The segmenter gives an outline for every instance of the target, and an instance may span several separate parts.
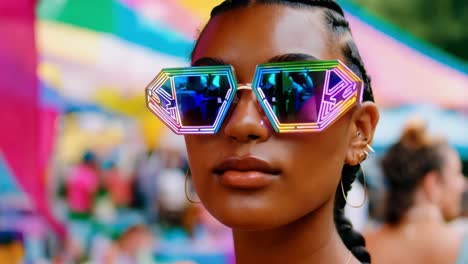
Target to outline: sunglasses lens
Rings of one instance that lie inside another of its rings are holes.
[[[296,132],[318,132],[328,127],[356,104],[362,102],[362,92],[364,88],[363,81],[340,61],[305,61],[301,62],[270,63],[258,65],[252,84],[252,88],[258,99],[274,130],[279,133]],[[186,68],[166,68],[147,86],[147,105],[151,111],[171,129],[178,134],[210,134],[218,132],[235,96],[237,88],[232,66],[226,65],[219,66],[202,66]]]
[[[184,76],[174,76],[174,82],[181,121],[182,126],[213,126],[218,118],[223,105],[230,89],[230,83],[227,75],[219,74],[198,74],[200,75]]]
[[[266,102],[271,108],[276,117],[280,123],[308,123],[317,122],[317,120],[321,99],[321,95],[323,91],[323,85],[325,78],[325,71],[300,71],[296,72],[292,71],[276,71],[263,74],[260,81],[260,88],[265,96]]]

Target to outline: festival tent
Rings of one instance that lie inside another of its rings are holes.
[[[108,103],[110,96],[102,96],[104,90],[128,96],[140,96],[141,100],[133,100],[138,104],[143,105],[143,89],[161,68],[187,65],[193,41],[209,16],[209,11],[219,0],[200,1],[182,0],[159,1],[149,0],[109,0],[101,1],[98,6],[88,1],[65,1],[59,6],[53,1],[43,0],[38,9],[40,19],[37,26],[38,32],[38,44],[42,57],[42,63],[49,63],[58,68],[64,81],[59,91],[64,95],[94,102],[118,111],[122,109]],[[372,81],[376,101],[382,112],[382,121],[374,143],[378,149],[385,149],[396,136],[395,132],[402,128],[403,122],[412,112],[404,110],[410,105],[432,105],[439,108],[440,123],[453,116],[446,109],[457,110],[456,115],[463,119],[468,111],[468,67],[466,63],[453,58],[431,46],[415,39],[402,31],[373,17],[348,1],[340,1],[350,22],[354,36]],[[141,122],[146,126],[160,126],[158,119],[147,116]],[[452,140],[465,157],[464,141]],[[401,122],[388,117],[393,115],[400,115]],[[451,138],[454,130],[445,130]],[[154,134],[155,128],[147,130],[153,132],[147,134]],[[100,12],[98,17],[93,12]],[[137,116],[143,115],[138,111]]]
[[[104,74],[102,82],[116,84],[125,93],[138,94],[162,67],[187,65],[193,41],[198,31],[202,28],[211,8],[221,1],[200,1],[178,0],[163,1],[145,0],[110,0],[100,1],[98,5],[91,1],[64,1],[58,8],[55,1],[45,0],[39,5],[38,42],[43,59],[57,58],[70,62],[98,68],[96,72]],[[408,104],[433,103],[445,108],[464,110],[468,109],[468,81],[466,64],[412,38],[391,26],[375,19],[347,1],[341,1],[346,11],[353,30],[353,34],[372,79],[376,100],[381,107],[395,107]],[[67,85],[67,89],[74,90],[74,86]],[[92,87],[93,92],[99,89]],[[100,12],[99,16],[92,12]],[[108,77],[114,80],[104,80]]]

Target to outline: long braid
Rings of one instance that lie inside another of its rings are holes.
[[[305,6],[312,7],[320,7],[325,9],[325,18],[330,27],[334,40],[338,43],[343,39],[347,39],[344,44],[341,50],[346,60],[348,67],[361,77],[365,85],[364,96],[364,101],[374,101],[371,85],[370,77],[368,76],[357,48],[352,38],[351,31],[348,23],[344,17],[344,13],[341,7],[334,0],[256,0],[255,3],[268,4],[282,4],[294,7],[301,7]],[[365,240],[363,236],[354,230],[352,224],[344,215],[344,209],[346,202],[342,194],[340,184],[335,194],[334,219],[337,230],[341,238],[345,245],[359,261],[365,264],[370,264],[371,260],[370,256],[365,247]],[[212,18],[221,13],[230,10],[247,6],[254,1],[246,0],[227,0],[214,8],[211,13]],[[342,172],[342,176],[343,188],[346,195],[351,188],[351,184],[355,181],[360,166],[354,166],[344,165]]]
[[[345,217],[344,212],[344,208],[346,204],[346,200],[344,198],[341,190],[341,186],[338,186],[335,196],[334,217],[335,225],[340,236],[347,247],[353,254],[358,260],[365,264],[371,262],[370,254],[367,251],[365,247],[365,240],[363,236],[359,233],[353,229],[352,223]],[[360,167],[359,165],[355,166],[345,165],[342,171],[342,178],[343,188],[346,195],[351,188],[351,185],[355,180]]]
[[[340,44],[340,40],[345,39],[342,49],[344,55],[350,68],[361,77],[365,85],[364,96],[364,100],[369,101],[374,101],[371,84],[371,80],[366,71],[356,45],[353,40],[348,21],[344,18],[343,14],[334,10],[328,10],[324,13],[334,37],[333,39]],[[335,196],[334,217],[335,225],[340,236],[344,243],[357,259],[363,263],[371,263],[371,257],[365,247],[365,239],[361,234],[354,230],[352,224],[345,216],[344,209],[346,202],[341,191],[341,186],[338,186]],[[351,185],[356,179],[360,166],[350,166],[345,164],[342,171],[341,179],[343,184],[343,188],[346,196],[351,187]]]

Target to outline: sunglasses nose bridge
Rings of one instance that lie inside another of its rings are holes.
[[[238,85],[237,91],[238,90],[252,90],[252,84],[250,83],[241,83],[239,84]]]
[[[237,86],[237,91],[251,90],[253,93],[252,83],[239,83]],[[264,113],[262,108],[260,104],[259,97],[258,99],[256,92],[255,95],[256,101],[257,103],[258,111],[262,113]]]

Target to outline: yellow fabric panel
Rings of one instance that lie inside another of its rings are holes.
[[[39,53],[48,56],[56,57],[75,62],[81,64],[92,65],[96,63],[100,52],[99,41],[99,36],[96,32],[60,23],[47,21],[38,21],[36,24],[36,40]]]
[[[204,1],[196,0],[175,0],[178,2],[189,10],[191,11],[198,16],[205,22],[209,19],[210,12],[212,8],[224,1],[220,0],[202,0]]]

